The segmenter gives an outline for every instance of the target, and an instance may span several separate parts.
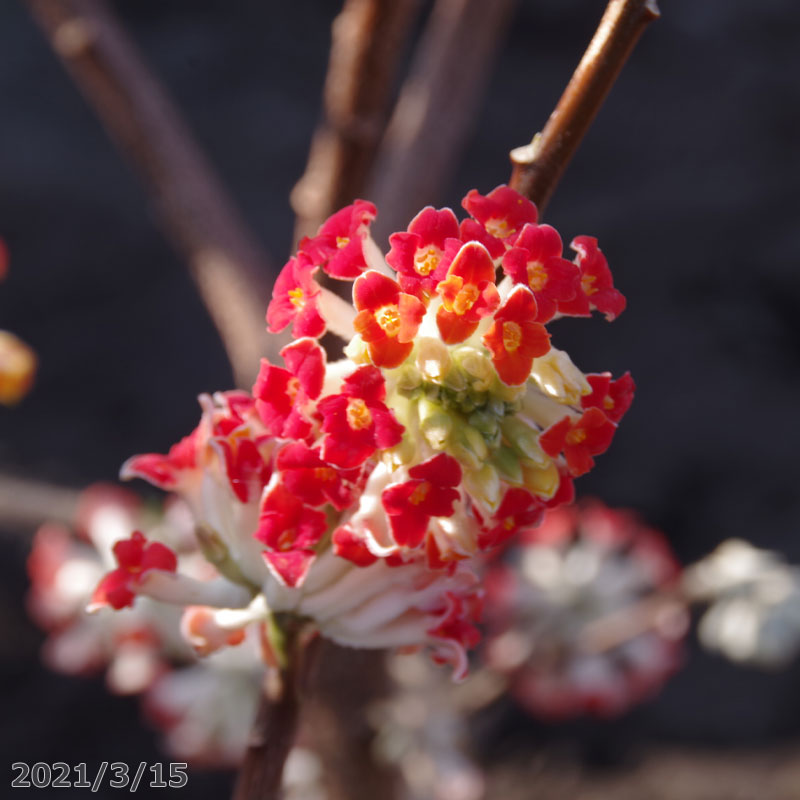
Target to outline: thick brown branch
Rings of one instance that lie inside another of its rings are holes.
[[[515,0],[437,0],[414,58],[410,74],[403,86],[378,156],[374,173],[376,177],[368,196],[376,202],[381,213],[373,226],[373,233],[379,242],[392,231],[403,229],[416,211],[424,205],[435,202],[443,186],[450,177],[463,150],[490,74],[490,65],[510,20]]]
[[[388,107],[396,71],[408,30],[418,5],[418,0],[347,0],[342,11],[334,22],[331,52],[324,94],[324,121],[314,135],[306,172],[293,190],[291,200],[297,215],[296,237],[313,234],[324,219],[339,208],[350,203],[363,192],[388,115]]]
[[[55,51],[121,150],[139,173],[158,210],[167,233],[188,262],[194,280],[220,334],[240,385],[249,385],[267,346],[263,317],[270,290],[270,272],[265,255],[236,212],[215,173],[199,149],[167,95],[145,65],[138,51],[101,0],[24,0]]]
[[[281,789],[284,766],[296,738],[301,708],[301,699],[308,681],[308,671],[318,649],[318,641],[309,639],[309,631],[304,629],[301,621],[290,616],[282,621],[281,630],[283,637],[282,656],[285,660],[280,669],[274,669],[267,673],[261,701],[241,768],[238,775],[232,800],[278,800],[282,795]]]
[[[593,37],[581,61],[541,134],[537,135],[531,144],[512,150],[511,157],[513,168],[510,185],[536,203],[542,211],[551,196],[564,170],[589,127],[636,43],[647,25],[659,16],[655,0],[611,0]]]

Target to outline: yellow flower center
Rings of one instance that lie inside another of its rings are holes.
[[[313,470],[314,478],[324,483],[333,481],[336,477],[336,471],[329,467],[320,467]]]
[[[511,321],[507,321],[502,324],[502,332],[503,344],[506,352],[511,353],[515,352],[520,346],[522,339],[522,329],[518,323]]]
[[[372,414],[363,399],[359,398],[350,398],[347,403],[346,412],[347,423],[352,430],[361,430],[369,427],[372,423]]]
[[[570,431],[565,437],[566,443],[572,446],[580,444],[586,440],[587,434],[583,428],[577,428]]]
[[[390,337],[395,337],[399,333],[400,327],[400,317],[398,305],[394,304],[381,307],[375,314],[375,318],[378,324],[385,333]]]
[[[495,237],[504,239],[514,233],[516,229],[510,229],[508,223],[505,219],[490,219],[485,224],[485,228],[489,234]]]
[[[596,276],[586,274],[581,277],[581,284],[582,290],[586,296],[591,296],[599,290],[593,286],[596,280]]]
[[[539,292],[543,290],[547,283],[548,279],[548,275],[541,262],[535,262],[528,265],[527,272],[529,285],[532,291]]]
[[[299,379],[296,377],[291,377],[287,383],[287,393],[290,399],[293,401],[301,387]]]
[[[613,410],[615,406],[615,401],[609,396],[605,396],[603,403],[605,410]]]
[[[305,300],[303,290],[298,287],[297,288],[289,290],[288,294],[291,304],[297,308],[301,308],[304,304]]]
[[[413,491],[409,498],[409,502],[413,505],[418,505],[424,501],[430,491],[431,485],[428,481],[422,481]]]
[[[293,527],[282,532],[279,537],[277,543],[277,550],[284,551],[292,548],[296,535],[296,531]]]
[[[417,253],[414,259],[414,268],[417,273],[421,275],[426,276],[435,270],[439,263],[440,259],[440,255],[436,247],[431,246],[427,250]]]
[[[344,237],[336,236],[336,245],[337,249],[342,249],[346,247],[350,243],[350,239],[348,237]]]
[[[503,526],[505,530],[510,531],[515,527],[516,523],[514,516],[507,516],[503,522]]]

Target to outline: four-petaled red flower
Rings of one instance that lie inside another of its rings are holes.
[[[508,385],[522,385],[530,375],[533,359],[547,353],[550,349],[549,340],[550,336],[543,324],[535,322],[537,307],[533,294],[527,287],[519,285],[513,289],[511,293],[495,315],[493,323],[483,338],[483,342],[492,354],[492,361],[500,379]]]
[[[322,443],[322,456],[324,460],[339,467],[347,469],[359,466],[379,448],[384,449],[400,443],[404,429],[384,403],[386,390],[383,376],[378,368],[373,366],[362,366],[344,380],[341,393],[324,397],[316,405],[323,418],[322,430],[326,435]]]
[[[577,252],[576,261],[581,273],[579,290],[571,301],[558,302],[558,311],[564,314],[574,316],[590,316],[591,310],[595,309],[604,313],[608,321],[615,319],[626,308],[626,299],[613,285],[613,278],[605,257],[598,247],[596,238],[588,236],[577,236],[570,245]]]
[[[598,374],[591,374],[586,376],[588,382],[593,389],[592,393],[581,398],[581,402],[584,409],[595,407],[602,409],[608,418],[615,423],[619,422],[632,404],[635,388],[635,383],[628,371],[617,380],[612,380],[609,372]]]
[[[377,271],[370,271],[357,278],[353,290],[354,304],[359,312],[353,323],[355,331],[360,334],[368,346],[370,357],[375,365],[390,368],[398,366],[407,358],[413,348],[413,341],[426,310],[424,304],[414,295],[403,292],[397,282]]]
[[[426,302],[446,273],[448,260],[445,256],[446,239],[457,239],[459,234],[459,225],[454,213],[450,208],[438,209],[428,206],[413,219],[406,232],[394,233],[389,238],[391,248],[386,257],[386,262],[397,271],[400,285],[402,290],[416,296]]]
[[[326,359],[324,351],[314,339],[304,338],[292,343],[280,350],[287,368],[276,367],[262,358],[260,371],[252,390],[257,412],[271,435],[285,438],[304,439],[309,435],[312,425],[306,412],[306,404],[320,396],[325,374]]]
[[[542,520],[546,507],[545,503],[539,498],[522,488],[513,487],[507,490],[493,518],[495,524],[482,535],[479,541],[479,546],[483,549],[489,549],[501,545],[521,529],[535,526]]]
[[[562,257],[562,244],[560,236],[555,229],[548,225],[526,224],[517,239],[513,248],[506,252],[502,262],[504,271],[511,276],[515,283],[520,283],[529,287],[535,296],[538,309],[537,321],[544,323],[549,321],[556,313],[559,302],[572,300],[579,289],[580,271],[576,265]]]
[[[563,450],[567,465],[572,475],[577,477],[589,471],[595,465],[592,456],[602,454],[609,447],[617,427],[599,408],[594,407],[586,410],[576,423],[568,415],[541,434],[539,444],[544,452],[555,459]]]
[[[442,453],[409,469],[410,480],[390,486],[383,490],[381,498],[384,509],[388,515],[394,539],[402,547],[416,548],[423,542],[431,517],[447,517],[454,513],[453,504],[461,497],[457,488],[462,478],[460,464],[452,456]]]
[[[500,185],[485,196],[472,189],[462,201],[462,205],[484,228],[488,234],[506,245],[513,245],[518,235],[526,223],[536,223],[538,216],[536,205],[527,198],[505,185]]]
[[[300,253],[288,261],[276,279],[271,301],[268,307],[266,317],[269,332],[277,334],[293,322],[292,333],[294,337],[320,337],[325,331],[325,322],[320,312],[319,303],[320,285],[312,278],[316,267],[308,257]]]
[[[170,548],[159,542],[149,542],[141,531],[134,531],[129,539],[117,541],[113,548],[118,567],[104,576],[94,591],[89,606],[92,610],[107,605],[118,610],[132,605],[136,595],[135,589],[152,569],[175,573],[177,566],[177,557]]]
[[[262,502],[258,529],[253,536],[270,548],[262,553],[266,563],[286,586],[296,586],[302,582],[316,554],[314,548],[327,529],[325,512],[311,508],[284,486],[279,483],[267,493]]]
[[[373,203],[357,199],[353,204],[333,214],[320,228],[316,236],[304,238],[299,245],[299,251],[308,256],[314,265],[319,266],[331,277],[342,279],[353,279],[362,273],[367,267],[365,244],[369,234],[369,227],[377,212]]]
[[[495,283],[495,268],[491,256],[484,246],[476,242],[468,242],[461,247],[448,269],[446,278],[437,285],[437,292],[443,301],[437,312],[436,321],[442,340],[447,344],[454,344],[464,341],[477,329],[480,319],[492,313],[498,307],[500,300]]]

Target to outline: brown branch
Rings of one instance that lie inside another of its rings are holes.
[[[287,616],[281,630],[285,638],[282,650],[285,661],[280,667],[268,670],[260,704],[234,790],[233,800],[279,800],[285,763],[295,741],[300,717],[301,699],[306,684],[309,665],[317,648],[318,641],[309,641],[308,631],[303,629],[301,620]]]
[[[102,0],[25,0],[27,7],[45,33],[50,44],[122,152],[138,172],[156,206],[168,236],[187,261],[200,294],[222,338],[239,385],[249,385],[268,346],[263,318],[270,290],[270,272],[267,258],[233,207],[220,182],[156,78],[148,70],[136,48]]]
[[[411,218],[422,206],[435,202],[452,174],[465,146],[490,74],[490,66],[510,20],[516,0],[437,0],[414,58],[410,73],[402,88],[376,162],[374,183],[367,195],[376,202],[381,212],[371,230],[380,242],[393,231],[404,229]]]
[[[547,204],[563,172],[588,129],[640,36],[649,23],[658,18],[659,14],[655,0],[611,0],[581,61],[541,134],[537,134],[531,144],[512,150],[511,157],[513,167],[510,185],[535,202],[541,211]]]
[[[418,5],[418,0],[348,0],[333,24],[331,52],[324,93],[324,120],[314,135],[306,172],[292,191],[291,202],[297,215],[296,238],[313,234],[326,217],[362,194],[386,123],[390,95],[406,36]]]

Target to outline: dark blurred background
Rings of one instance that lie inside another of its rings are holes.
[[[798,471],[800,376],[800,231],[800,9],[791,0],[662,0],[662,19],[648,29],[561,183],[545,216],[568,240],[582,232],[597,236],[629,305],[616,324],[567,320],[552,326],[553,340],[586,371],[633,372],[638,396],[610,451],[577,487],[614,505],[632,507],[667,534],[685,564],[706,553],[724,538],[743,537],[800,561]],[[162,451],[196,424],[198,392],[230,387],[232,379],[221,344],[182,262],[163,237],[146,195],[19,2],[0,3],[0,232],[11,252],[11,274],[0,290],[0,324],[32,344],[42,362],[34,390],[17,409],[0,409],[0,473],[76,487],[114,479],[121,462],[134,452]],[[126,0],[113,5],[181,110],[255,232],[280,266],[289,253],[294,222],[287,196],[304,169],[319,107],[336,1],[301,0],[291,3],[200,0],[145,3]],[[657,747],[694,746],[727,752],[789,746],[800,737],[800,668],[769,674],[737,668],[692,646],[686,666],[657,699],[610,725],[589,722],[548,729],[509,709],[493,718],[491,759],[561,745],[600,764],[621,768]],[[0,533],[0,752],[3,761],[161,760],[153,733],[140,725],[136,701],[107,696],[101,682],[55,676],[37,662],[42,636],[26,618],[24,564],[31,531],[12,526]],[[458,207],[467,189],[488,190],[509,178],[507,153],[543,126],[603,12],[602,0],[526,0],[520,1],[455,178],[432,201]],[[189,781],[193,797],[225,795],[228,777]]]

